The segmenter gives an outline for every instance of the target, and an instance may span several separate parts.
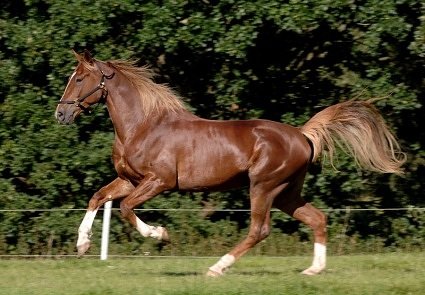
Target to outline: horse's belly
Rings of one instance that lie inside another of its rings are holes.
[[[235,174],[235,172],[231,173],[224,171],[213,171],[215,172],[209,171],[207,168],[202,170],[188,171],[188,173],[179,174],[178,179],[178,189],[182,190],[193,191],[221,190],[229,189],[244,186],[248,184],[248,178],[247,173],[240,172]]]

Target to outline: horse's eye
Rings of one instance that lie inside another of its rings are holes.
[[[84,77],[77,77],[76,80],[77,83],[79,83],[83,81]]]

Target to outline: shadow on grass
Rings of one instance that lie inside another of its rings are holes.
[[[274,275],[281,275],[282,273],[283,272],[275,271],[264,270],[260,270],[256,271],[254,270],[252,271],[241,271],[233,272],[232,274],[242,275],[249,276],[257,276]]]
[[[276,275],[280,275],[284,273],[278,271],[260,270],[246,271],[242,271],[238,270],[240,271],[232,271],[226,272],[225,276],[232,275],[253,276],[259,276]],[[206,277],[206,273],[205,272],[193,271],[166,271],[164,272],[160,272],[161,275],[172,277],[176,277],[195,276],[201,276]]]
[[[191,271],[164,271],[166,272],[161,272],[160,274],[165,276],[176,277],[193,276],[201,276],[205,274],[201,272]]]

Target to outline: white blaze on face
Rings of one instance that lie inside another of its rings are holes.
[[[70,83],[73,79],[76,74],[76,71],[74,71],[70,77],[66,87],[60,100],[61,102],[63,99],[63,97],[67,91],[68,87],[69,87]],[[59,119],[58,118],[58,113],[59,103],[55,111],[55,118]]]
[[[69,86],[71,82],[76,74],[76,71],[74,71],[70,77],[66,87],[64,91],[64,95],[66,93]],[[63,95],[61,99],[62,101],[63,97]]]

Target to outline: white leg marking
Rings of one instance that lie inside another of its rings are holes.
[[[326,246],[322,244],[318,243],[314,243],[314,256],[312,266],[302,272],[303,274],[310,275],[315,275],[319,273],[325,269],[326,265]]]
[[[166,230],[166,229],[160,226],[151,226],[151,233],[150,237],[154,238],[158,240],[163,240],[166,235],[168,240],[168,234]]]
[[[83,255],[88,249],[90,245],[90,240],[92,224],[93,224],[98,209],[97,207],[94,211],[89,210],[87,211],[79,228],[78,233],[79,233],[78,238],[77,245],[78,253],[79,255]]]
[[[164,240],[162,239],[168,240],[168,234],[165,228],[164,228],[160,226],[151,226],[145,223],[138,218],[136,217],[137,226],[137,230],[145,237],[150,237],[154,238],[158,240]]]
[[[136,219],[137,223],[137,229],[142,235],[142,236],[146,237],[150,237],[151,235],[151,229],[152,227],[142,221],[138,218]]]
[[[235,262],[235,258],[233,255],[227,254],[220,258],[220,259],[217,263],[210,267],[208,273],[207,271],[207,276],[214,277],[220,276],[223,275],[226,270]]]

